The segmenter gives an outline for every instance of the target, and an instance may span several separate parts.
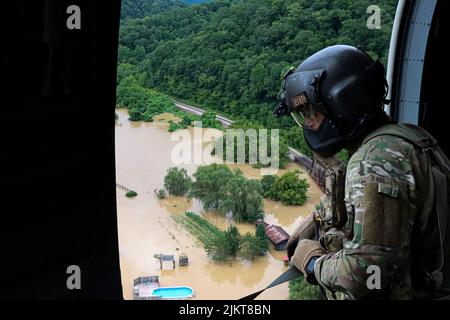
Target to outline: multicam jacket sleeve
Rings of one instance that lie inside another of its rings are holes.
[[[402,278],[402,268],[410,251],[410,241],[414,218],[415,207],[413,201],[414,197],[415,183],[410,158],[413,146],[396,137],[390,136],[379,136],[366,143],[351,157],[347,169],[345,192],[345,198],[348,214],[348,220],[345,233],[350,235],[342,250],[324,256],[317,261],[315,268],[316,277],[319,283],[334,292],[342,292],[350,298],[360,298],[368,296],[380,296],[385,293],[389,294],[396,290],[396,284],[401,289],[403,278],[398,285],[398,277]],[[368,284],[369,277],[374,273],[373,268],[367,268],[372,265],[378,266],[380,271],[380,290]]]

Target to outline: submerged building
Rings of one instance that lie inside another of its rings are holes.
[[[263,223],[265,232],[270,241],[274,244],[276,250],[284,250],[286,249],[287,241],[289,240],[290,236],[282,227],[276,225],[272,225],[265,222],[258,222],[259,225],[259,223]]]

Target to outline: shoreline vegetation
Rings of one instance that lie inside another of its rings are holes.
[[[178,122],[169,120],[169,126],[168,131],[173,132],[201,124],[201,128],[210,128],[225,131],[221,124],[216,118],[216,112],[207,110],[200,116],[190,114],[177,108],[170,97],[155,90],[142,87],[134,77],[130,76],[119,83],[117,90],[117,107],[123,107],[127,109],[130,121],[138,121],[153,122],[155,116],[165,113],[170,113],[182,119]],[[216,146],[222,145],[220,149],[223,150],[222,158],[226,159],[227,143],[233,143],[234,158],[237,159],[238,149],[238,135],[233,136],[234,141],[226,141],[230,138],[227,134],[216,141]],[[282,169],[286,167],[290,160],[288,156],[288,146],[285,138],[280,135],[279,150],[279,167]],[[239,120],[231,125],[229,129],[240,129],[244,131],[251,129],[257,130],[261,129],[265,129],[262,125],[241,120]],[[245,162],[249,163],[249,154],[250,144],[249,137],[245,136]],[[269,160],[272,157],[271,148],[272,143],[267,143],[267,156]],[[260,168],[271,164],[262,165],[259,160],[253,167]],[[268,129],[266,139],[270,142],[272,131]],[[260,144],[261,135],[257,135],[257,144]],[[211,152],[215,155],[215,147]]]

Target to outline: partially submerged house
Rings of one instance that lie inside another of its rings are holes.
[[[165,255],[161,254],[159,257],[160,263],[160,269],[163,270],[174,270],[175,268],[175,256],[173,255]]]
[[[275,225],[271,225],[265,222],[262,222],[264,225],[265,232],[270,241],[274,244],[276,250],[284,250],[286,249],[287,241],[289,240],[290,236],[282,227]]]

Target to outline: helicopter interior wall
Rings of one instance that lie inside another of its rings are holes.
[[[438,2],[433,19],[424,66],[424,71],[422,80],[421,101],[419,121],[419,125],[427,130],[436,137],[441,147],[448,157],[450,154],[450,139],[448,139],[449,118],[446,116],[447,112],[448,99],[447,90],[447,83],[446,79],[449,75],[444,73],[445,67],[448,63],[448,50],[445,46],[445,37],[448,37],[448,32],[449,19],[445,17],[445,13],[449,11],[449,1],[442,0]]]
[[[2,172],[0,189],[1,213],[0,247],[2,254],[0,268],[0,299],[123,299],[122,292],[118,246],[114,151],[114,121],[116,73],[120,6],[120,0],[110,0],[107,5],[99,1],[81,0],[17,0],[0,2],[0,39],[2,46],[0,53],[0,68],[3,81],[0,91],[2,110],[0,117],[2,140],[0,155]],[[80,29],[71,30],[66,27],[67,8],[76,3],[82,12]],[[80,285],[75,288],[69,285],[75,282],[74,274]],[[79,273],[75,274],[71,266],[78,266]]]

